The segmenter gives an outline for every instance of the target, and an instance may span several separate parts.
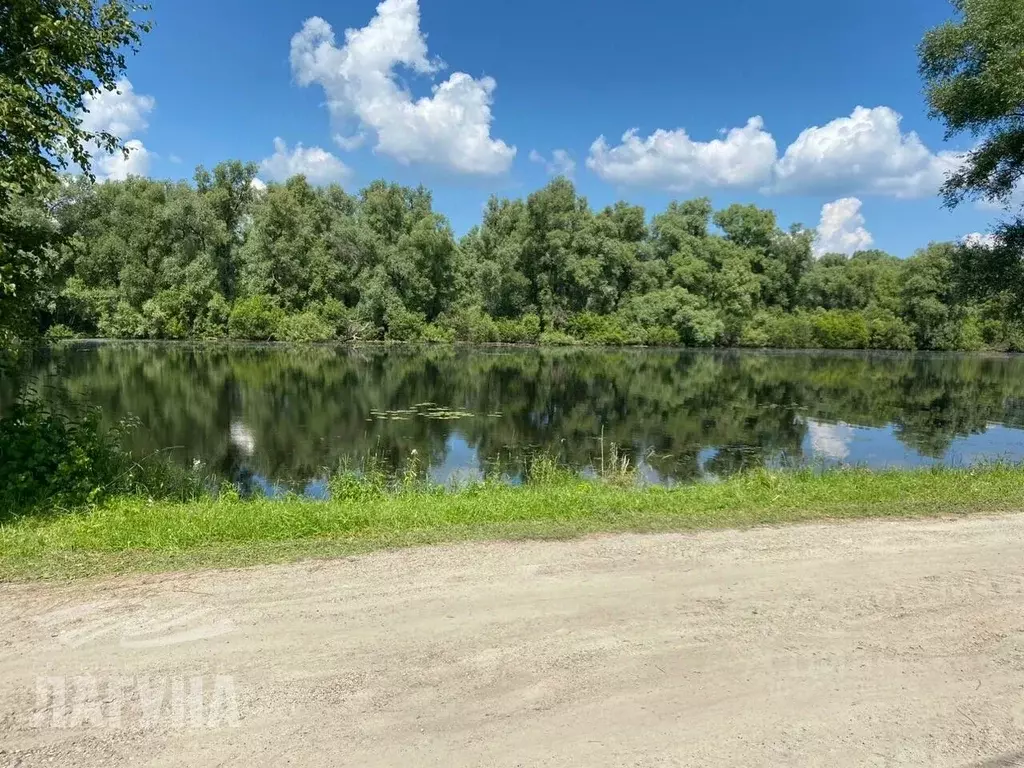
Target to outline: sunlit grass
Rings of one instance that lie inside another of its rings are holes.
[[[0,526],[0,578],[11,579],[79,576],[127,571],[244,565],[314,556],[335,556],[391,547],[456,540],[571,537],[600,532],[688,531],[830,519],[984,513],[1024,509],[1024,466],[994,465],[980,468],[873,471],[863,469],[781,472],[759,471],[718,482],[673,488],[637,487],[633,483],[586,480],[553,470],[520,487],[488,482],[455,489],[425,486],[411,481],[394,487],[350,479],[337,482],[330,502],[295,498],[242,500],[230,493],[186,503],[153,501],[136,497],[112,499],[89,511],[46,517],[25,517]]]

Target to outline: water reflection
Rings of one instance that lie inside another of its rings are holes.
[[[341,347],[205,346],[136,343],[69,346],[49,352],[35,363],[26,383],[58,408],[86,402],[102,406],[108,420],[133,415],[142,422],[130,448],[140,457],[165,448],[182,463],[201,461],[220,477],[273,491],[286,488],[320,495],[325,470],[374,455],[393,471],[401,471],[414,453],[423,470],[439,482],[474,479],[493,472],[516,478],[540,451],[582,471],[599,465],[601,450],[617,445],[650,482],[687,482],[762,466],[845,463],[892,466],[974,462],[997,458],[1024,461],[1024,357],[1002,356],[596,350]],[[2,400],[13,397],[9,381]]]

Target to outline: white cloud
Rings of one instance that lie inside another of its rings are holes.
[[[444,68],[441,60],[428,58],[426,40],[421,30],[418,0],[384,0],[377,7],[375,17],[363,28],[346,30],[344,46],[337,47],[332,27],[320,17],[311,17],[291,40],[291,67],[300,86],[322,85],[334,124],[349,128],[353,123],[376,134],[375,150],[406,164],[416,162],[435,164],[460,173],[497,174],[508,171],[517,149],[491,137],[491,102],[496,83],[490,76],[476,79],[462,72],[453,72],[447,80],[433,86],[432,96],[415,99],[398,81],[395,70],[400,64],[421,75],[432,75]]]
[[[82,129],[94,133],[109,132],[121,140],[128,151],[127,157],[121,152],[108,153],[95,144],[90,149],[93,173],[99,181],[124,180],[130,175],[145,176],[148,172],[152,155],[139,139],[127,139],[131,136],[148,128],[147,116],[155,106],[155,99],[150,96],[137,94],[130,80],[122,79],[117,82],[115,90],[105,90],[83,97],[83,110],[79,113]]]
[[[779,158],[776,144],[760,117],[752,117],[744,127],[723,131],[724,137],[707,142],[695,141],[681,128],[671,131],[660,129],[644,139],[635,129],[626,132],[617,146],[610,147],[602,135],[593,143],[586,165],[606,181],[678,191],[700,188],[743,188],[792,194],[873,195],[901,198],[936,196],[948,173],[960,167],[966,155],[952,151],[931,152],[915,132],[901,132],[901,115],[887,106],[872,108],[857,107],[850,115],[804,130]]]
[[[962,163],[964,155],[953,152],[931,153],[915,132],[903,133],[900,128],[902,116],[890,108],[882,106],[871,109],[858,106],[849,117],[838,118],[826,124],[805,129],[788,148],[776,166],[775,191],[798,193],[870,194],[902,198],[925,197],[937,194],[947,174]]]
[[[337,182],[347,178],[350,172],[347,166],[334,155],[318,146],[305,147],[300,143],[290,150],[283,138],[277,137],[274,141],[275,154],[262,160],[260,167],[261,173],[273,181],[284,181],[295,175],[304,175],[310,183],[316,185]]]
[[[255,192],[260,193],[266,191],[267,187],[267,184],[258,178],[253,178],[250,182],[250,186]]]
[[[965,235],[961,240],[962,244],[969,247],[979,247],[989,249],[993,249],[998,245],[1000,241],[998,236],[992,233],[981,233],[976,232]]]
[[[555,149],[552,153],[550,160],[536,150],[531,150],[529,157],[530,161],[544,166],[547,173],[554,176],[561,175],[571,178],[575,172],[576,166],[576,162],[566,150],[562,149]]]
[[[131,82],[125,78],[117,82],[115,90],[104,90],[92,95],[86,95],[83,100],[83,110],[80,114],[82,129],[91,132],[108,132],[123,139],[143,130],[149,126],[146,117],[155,105],[155,99],[150,96],[136,94]]]
[[[623,134],[620,145],[610,148],[603,135],[593,142],[586,165],[604,180],[620,184],[646,186],[676,191],[684,191],[697,187],[755,187],[769,180],[777,154],[775,139],[763,129],[763,119],[753,116],[743,128],[734,128],[725,132],[724,137],[706,142],[695,141],[682,129],[668,131],[659,129],[646,138],[641,138],[635,128]]]
[[[133,139],[125,142],[125,148],[129,151],[126,158],[122,152],[107,153],[103,152],[94,153],[92,158],[93,170],[94,175],[101,181],[122,181],[131,176],[144,176],[148,175],[152,154],[144,146],[140,140]]]
[[[346,151],[353,151],[361,147],[365,142],[367,137],[363,131],[351,136],[347,136],[337,133],[332,137],[336,144]]]
[[[848,255],[868,247],[873,243],[873,237],[865,227],[865,218],[861,213],[862,201],[856,198],[843,198],[823,205],[814,248],[815,254],[819,256],[826,253],[840,253]]]
[[[807,425],[811,448],[817,454],[839,461],[845,460],[849,456],[851,443],[854,435],[853,428],[843,422],[830,424],[811,419],[807,419]]]

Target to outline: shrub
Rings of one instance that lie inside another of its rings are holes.
[[[119,431],[105,431],[100,424],[100,411],[94,408],[75,418],[53,414],[34,401],[20,401],[0,421],[0,516],[44,505],[55,507],[73,507],[94,501],[110,490],[121,474],[127,469],[128,461],[119,447]]]
[[[428,343],[450,343],[454,341],[454,332],[450,329],[446,328],[442,328],[437,325],[432,323],[428,323],[423,328],[421,332],[421,340]]]
[[[136,424],[126,419],[109,428],[103,427],[101,409],[94,408],[71,414],[54,413],[34,399],[23,399],[16,402],[0,420],[0,521],[20,514],[47,513],[88,506],[116,494],[136,495],[185,501],[197,498],[206,491],[208,479],[195,468],[189,470],[174,464],[162,455],[153,455],[137,462],[122,446],[122,439]]]
[[[347,333],[352,317],[352,313],[340,300],[329,298],[322,303],[313,303],[306,310],[314,312],[332,329],[332,336],[343,337]]]
[[[203,316],[197,324],[197,334],[203,338],[212,339],[224,338],[228,333],[228,326],[231,310],[231,306],[223,295],[219,293],[214,293],[208,303]]]
[[[583,312],[571,317],[566,325],[566,329],[573,337],[588,344],[615,346],[637,343],[641,341],[638,325],[630,323],[628,329],[620,317],[614,315],[604,316],[589,312]]]
[[[52,343],[69,340],[76,338],[76,333],[66,326],[58,323],[52,326],[45,332],[45,341]]]
[[[107,338],[120,339],[128,339],[145,338],[147,334],[147,324],[145,318],[126,301],[122,301],[117,304],[112,313],[103,315],[99,320],[98,329],[101,335]]]
[[[495,326],[499,340],[506,343],[535,343],[540,336],[540,318],[536,315],[531,313],[525,315],[518,319],[503,318],[495,321]]]
[[[274,339],[284,318],[284,312],[266,295],[257,295],[236,301],[228,320],[228,330],[231,338],[259,341],[266,341]]]
[[[142,315],[145,326],[145,334],[148,338],[163,339],[181,339],[189,335],[189,328],[190,324],[184,307],[182,298],[176,291],[162,291],[153,298],[145,302],[142,307]]]
[[[645,330],[642,335],[643,343],[652,346],[678,346],[681,342],[679,334],[675,329],[663,326],[657,326]]]
[[[471,307],[457,310],[440,315],[435,323],[441,328],[451,330],[456,340],[474,343],[487,343],[501,341],[497,325],[494,320],[479,307]]]
[[[80,333],[93,335],[97,333],[101,317],[112,315],[118,301],[118,293],[116,289],[99,289],[86,287],[81,278],[73,276],[68,279],[63,290],[55,299],[54,318],[57,322],[65,325]]]
[[[869,346],[870,334],[863,314],[855,311],[829,310],[815,313],[813,323],[815,338],[821,346],[830,349],[864,349]]]
[[[419,339],[426,323],[423,313],[409,311],[401,303],[396,301],[389,305],[384,314],[384,320],[386,328],[386,339],[401,341],[414,341]]]
[[[903,350],[910,350],[914,348],[913,336],[910,326],[902,319],[890,312],[885,311],[871,315],[867,321],[870,339],[869,346],[874,349]]]
[[[774,319],[770,313],[758,311],[743,329],[738,342],[740,346],[754,348],[766,348],[772,346],[771,325]]]
[[[576,338],[556,329],[550,329],[543,332],[539,338],[539,343],[543,345],[560,346],[565,346],[578,345],[580,342]]]
[[[787,314],[780,312],[758,312],[743,330],[740,339],[740,345],[752,347],[765,347],[783,349],[804,349],[818,346],[811,317],[802,312]]]
[[[311,343],[328,341],[334,337],[334,330],[320,315],[310,311],[284,317],[279,324],[276,336],[277,340],[297,343]]]

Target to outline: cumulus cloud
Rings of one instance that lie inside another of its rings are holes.
[[[90,132],[108,132],[122,139],[148,128],[147,115],[156,106],[153,97],[135,93],[132,83],[126,79],[121,79],[116,84],[116,90],[103,90],[95,94],[86,95],[83,100],[83,110],[80,116],[83,129]]]
[[[115,90],[106,90],[84,96],[83,109],[78,115],[83,129],[95,133],[108,132],[123,141],[128,153],[127,157],[121,152],[107,153],[96,145],[90,148],[94,175],[100,180],[123,180],[130,175],[147,175],[152,155],[138,139],[127,139],[149,127],[147,117],[155,106],[155,99],[150,96],[137,94],[130,80],[122,79],[117,82]]]
[[[850,254],[869,247],[873,242],[873,237],[865,227],[865,218],[861,213],[862,201],[856,198],[843,198],[823,205],[814,246],[815,254],[835,253]]]
[[[303,175],[312,184],[317,185],[338,182],[348,177],[350,172],[348,167],[334,155],[318,146],[305,147],[300,143],[290,150],[284,139],[277,137],[274,141],[275,154],[262,160],[260,166],[260,172],[270,180],[282,182],[295,175]]]
[[[753,116],[743,128],[734,128],[725,132],[723,137],[704,142],[693,140],[684,129],[669,131],[659,129],[646,138],[641,138],[637,129],[628,130],[615,147],[610,146],[603,135],[592,143],[586,165],[604,180],[619,184],[645,186],[675,191],[684,191],[699,187],[750,187],[759,186],[769,180],[777,154],[775,139],[764,130],[763,119]]]
[[[871,194],[902,198],[924,197],[937,194],[947,175],[964,161],[961,153],[947,152],[932,153],[915,132],[902,133],[900,126],[903,117],[890,108],[882,106],[871,109],[858,106],[850,115],[804,130],[788,148],[776,166],[775,191],[800,193]]]
[[[961,239],[961,243],[966,246],[974,248],[977,247],[989,249],[993,249],[998,245],[1000,241],[998,236],[992,233],[982,233],[974,232],[966,235]]]
[[[497,82],[488,76],[476,79],[462,72],[453,72],[447,80],[433,86],[432,95],[416,99],[399,82],[395,70],[400,64],[421,75],[434,75],[445,66],[439,59],[429,58],[425,36],[421,31],[418,0],[384,0],[377,7],[375,17],[363,28],[346,30],[344,44],[338,47],[332,27],[320,17],[311,17],[291,40],[291,66],[297,81],[302,87],[317,83],[324,89],[332,119],[339,128],[373,132],[376,137],[375,150],[406,164],[417,162],[434,164],[458,172],[470,174],[498,174],[509,170],[517,149],[490,135],[492,118],[491,106]],[[343,147],[349,140],[344,131],[337,134]]]
[[[140,140],[133,139],[125,142],[127,157],[121,152],[110,153],[100,152],[94,153],[92,158],[93,172],[100,181],[122,181],[131,176],[144,176],[148,174],[152,154],[144,146]]]
[[[586,165],[606,181],[682,192],[696,188],[743,188],[791,194],[876,195],[903,199],[936,195],[948,174],[964,163],[964,153],[930,151],[915,132],[902,133],[902,116],[887,106],[872,108],[857,107],[850,115],[804,130],[779,158],[776,143],[760,117],[752,117],[744,127],[724,131],[724,137],[706,142],[693,140],[684,129],[658,130],[644,139],[636,129],[625,132],[620,143],[612,148],[602,135],[592,145]]]
[[[576,162],[566,150],[562,149],[553,150],[550,160],[536,150],[531,150],[529,157],[530,161],[542,165],[547,173],[554,176],[560,175],[572,178],[576,168]]]

